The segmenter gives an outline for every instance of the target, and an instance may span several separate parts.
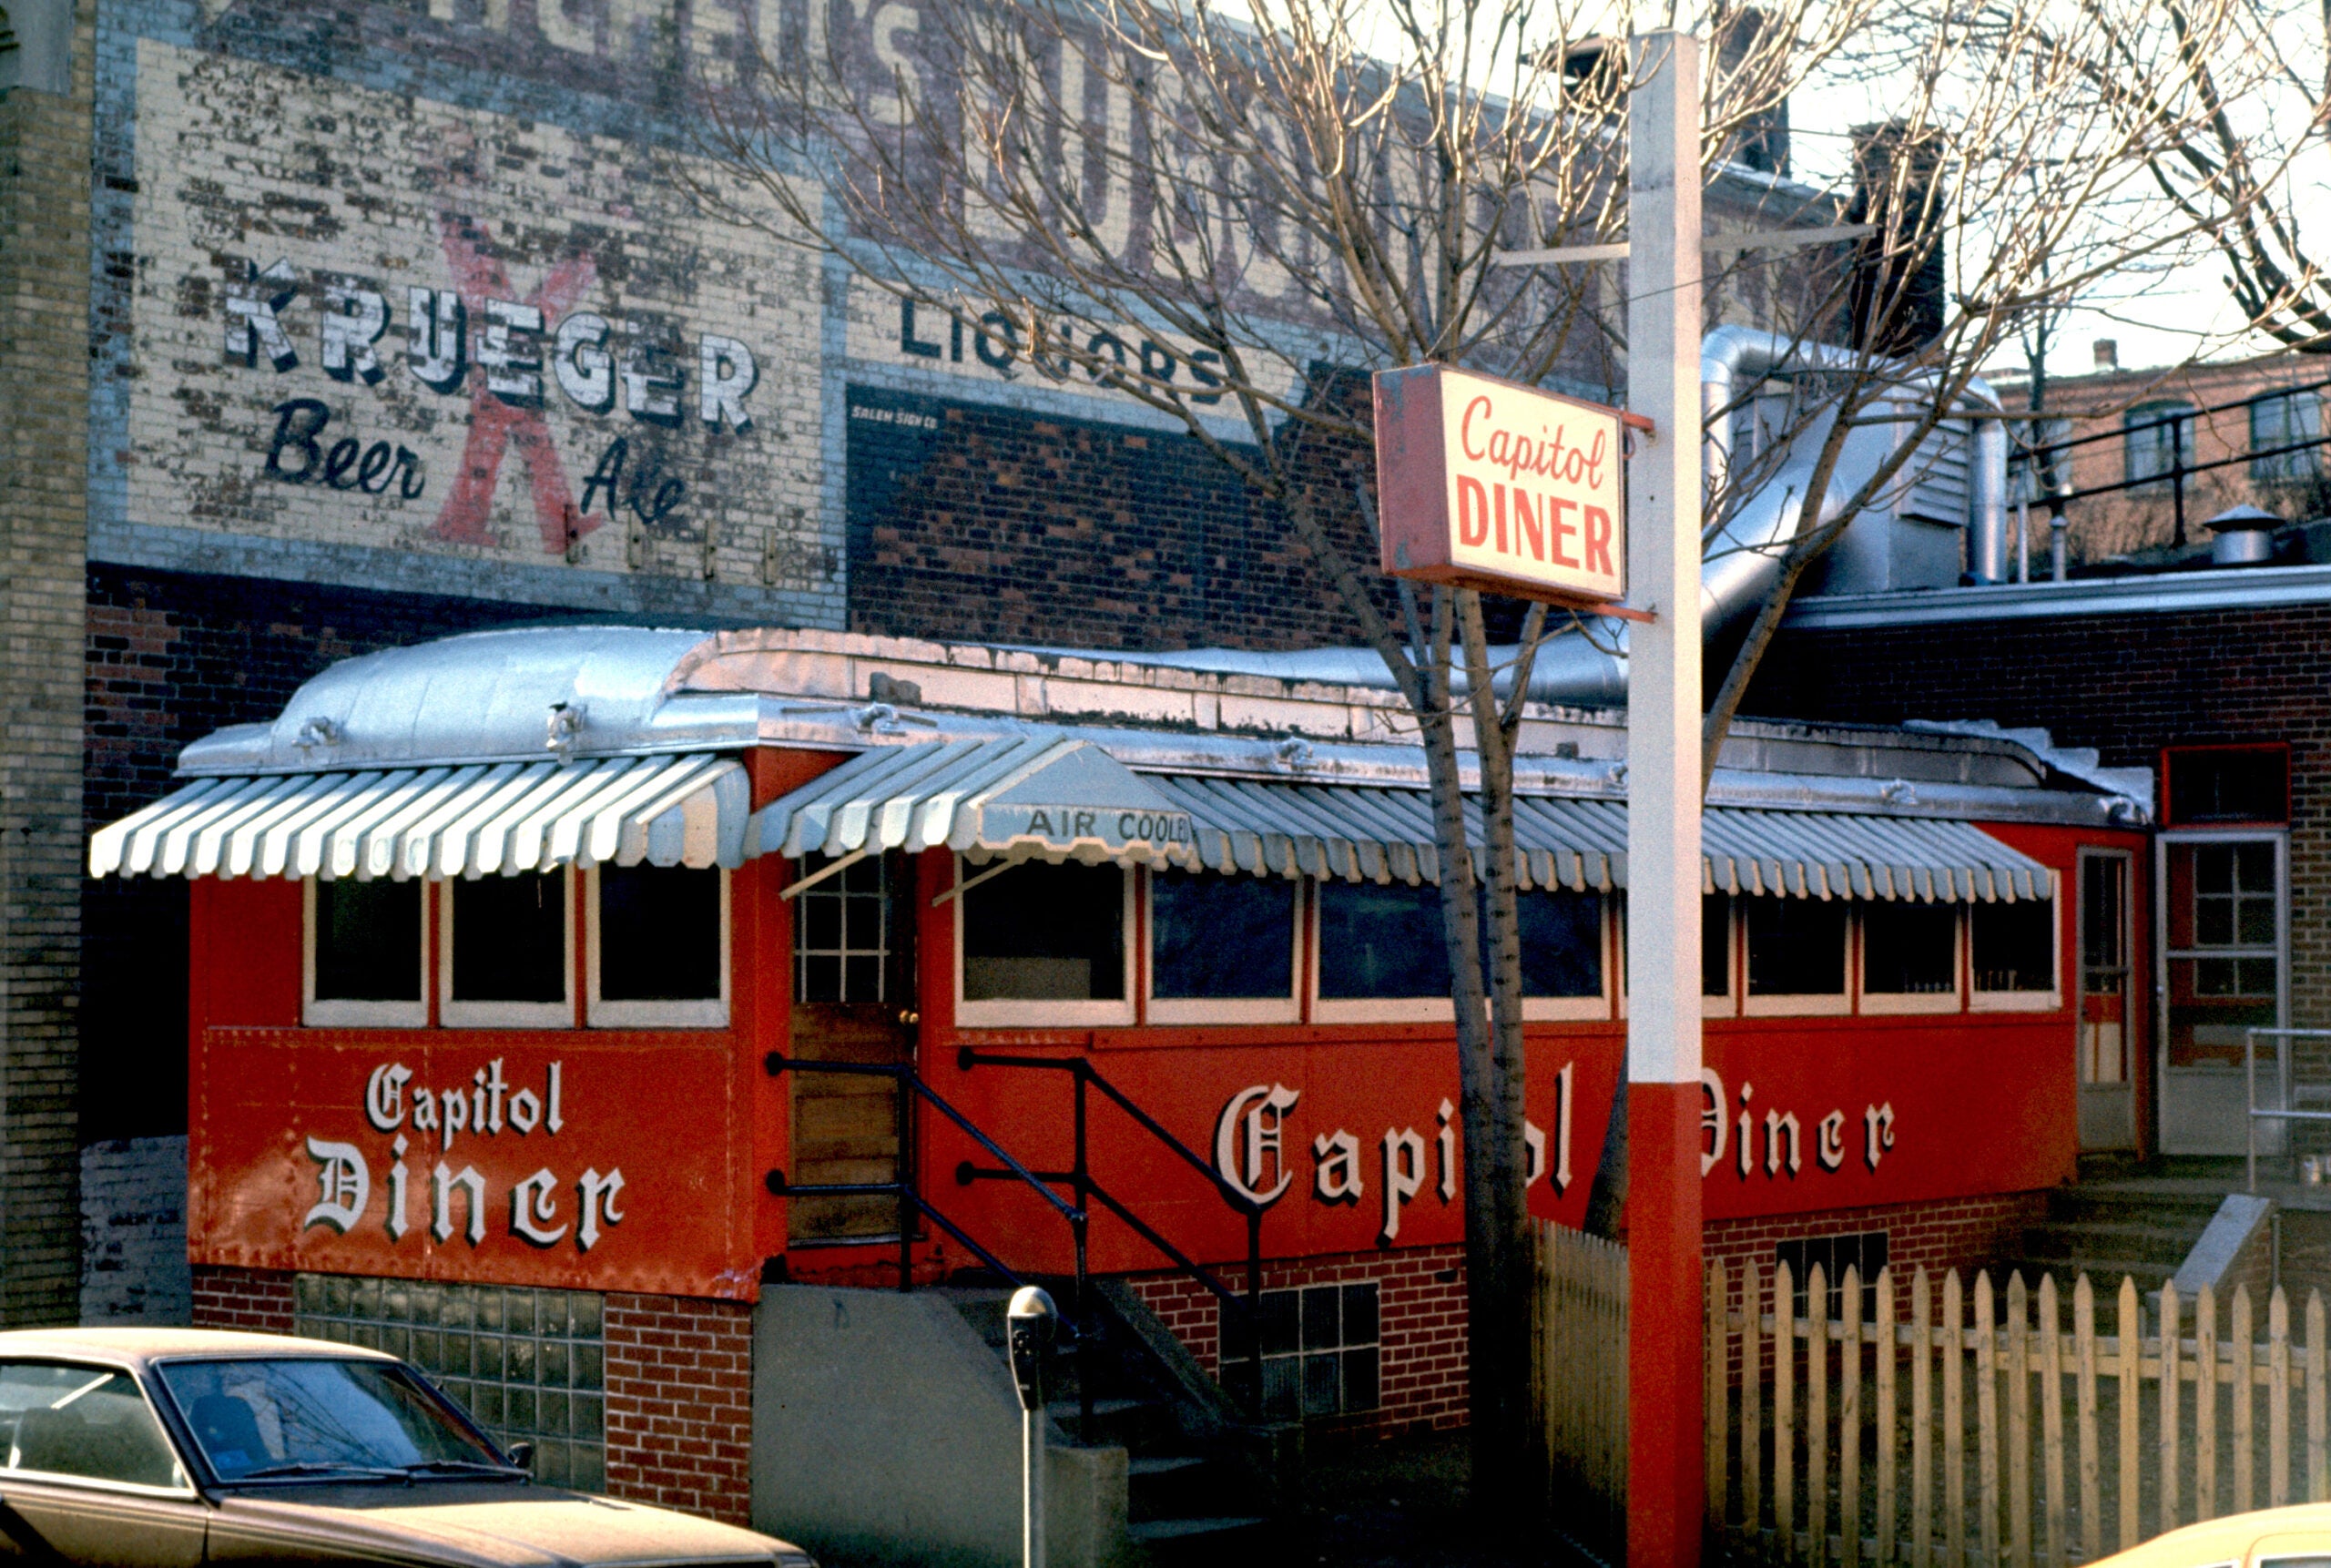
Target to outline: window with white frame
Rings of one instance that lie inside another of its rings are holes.
[[[1736,1011],[1733,899],[1729,893],[1721,891],[1703,894],[1701,964],[1704,1016],[1729,1016]]]
[[[1146,877],[1149,895],[1148,1019],[1154,1023],[1291,1022],[1300,1017],[1296,957],[1301,901],[1299,882],[1289,878],[1154,871]]]
[[[1606,1017],[1609,1006],[1605,975],[1604,901],[1598,892],[1543,889],[1517,893],[1525,1019]]]
[[[422,1026],[428,1021],[424,970],[426,889],[422,881],[309,880],[303,887],[303,1022],[310,1026]]]
[[[1839,1013],[1847,1010],[1847,951],[1850,905],[1843,900],[1759,896],[1741,899],[1746,952],[1745,1011],[1751,1014]]]
[[[1991,1009],[2052,1009],[2058,991],[2058,925],[2055,901],[2051,899],[1980,901],[1967,906],[1973,1005]]]
[[[1440,889],[1432,884],[1353,882],[1334,879],[1317,883],[1316,1017],[1326,1022],[1435,1020],[1451,1017],[1451,980],[1440,919]]]
[[[1134,1016],[1127,962],[1133,921],[1133,878],[1122,866],[1029,861],[982,877],[982,869],[958,863],[962,881],[981,878],[958,898],[958,1023],[975,1026],[1085,1025],[1131,1023]]]
[[[2276,450],[2321,440],[2321,399],[2315,391],[2275,393],[2255,400],[2248,405],[2250,450],[2255,453],[2249,468],[2252,478],[2274,483],[2311,479],[2318,470],[2317,446],[2307,444],[2292,451]]]
[[[449,1027],[572,1027],[574,1023],[575,911],[570,873],[564,870],[451,881],[443,884],[440,944],[440,1018]]]
[[[729,874],[720,868],[640,867],[599,866],[588,878],[588,1022],[595,1027],[718,1028],[728,1023],[729,964]]]
[[[817,1003],[869,1003],[887,1001],[891,983],[891,969],[898,944],[893,941],[890,857],[876,854],[863,856],[826,873],[835,858],[819,855],[807,857],[799,869],[800,891],[794,901],[795,1000]]]
[[[2143,402],[2129,410],[2123,419],[2126,480],[2133,485],[2163,480],[2175,469],[2191,469],[2194,461],[2195,408],[2190,403],[2172,400]]]
[[[1868,901],[1860,905],[1862,1011],[1869,1013],[1952,1012],[1959,1008],[1959,907],[1953,903],[1896,900]]]

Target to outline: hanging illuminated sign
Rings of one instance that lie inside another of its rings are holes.
[[[1374,379],[1374,418],[1383,570],[1388,574],[1583,607],[1608,606],[1625,597],[1626,566],[1623,423],[1620,411],[1437,364],[1379,372]]]

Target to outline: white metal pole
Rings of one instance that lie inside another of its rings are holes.
[[[1700,347],[1702,326],[1698,42],[1689,33],[1654,32],[1636,40],[1631,97],[1627,346],[1629,410],[1654,423],[1627,466],[1630,596],[1655,618],[1630,629],[1628,745],[1628,1190],[1630,1375],[1628,1562],[1632,1568],[1688,1568],[1698,1561],[1703,1493],[1700,1225],[1701,983],[1700,720],[1702,712]]]

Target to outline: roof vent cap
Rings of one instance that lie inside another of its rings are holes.
[[[2273,555],[2272,532],[2283,520],[2273,513],[2247,504],[2232,507],[2208,519],[2206,524],[2215,534],[2212,550],[2212,565],[2223,566],[2255,565],[2270,562]]]

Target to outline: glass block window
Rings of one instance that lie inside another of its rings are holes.
[[[501,1445],[527,1441],[535,1445],[534,1474],[546,1483],[591,1492],[605,1491],[603,1297],[595,1293],[300,1274],[295,1283],[295,1332],[302,1336],[365,1347],[405,1358],[464,1410]]]
[[[1267,1419],[1280,1420],[1334,1416],[1372,1410],[1381,1403],[1379,1284],[1370,1281],[1262,1292],[1258,1301],[1264,1412]],[[1249,1359],[1237,1316],[1227,1308],[1222,1310],[1221,1342],[1233,1364]],[[1244,1367],[1226,1367],[1226,1385],[1237,1388]]]

